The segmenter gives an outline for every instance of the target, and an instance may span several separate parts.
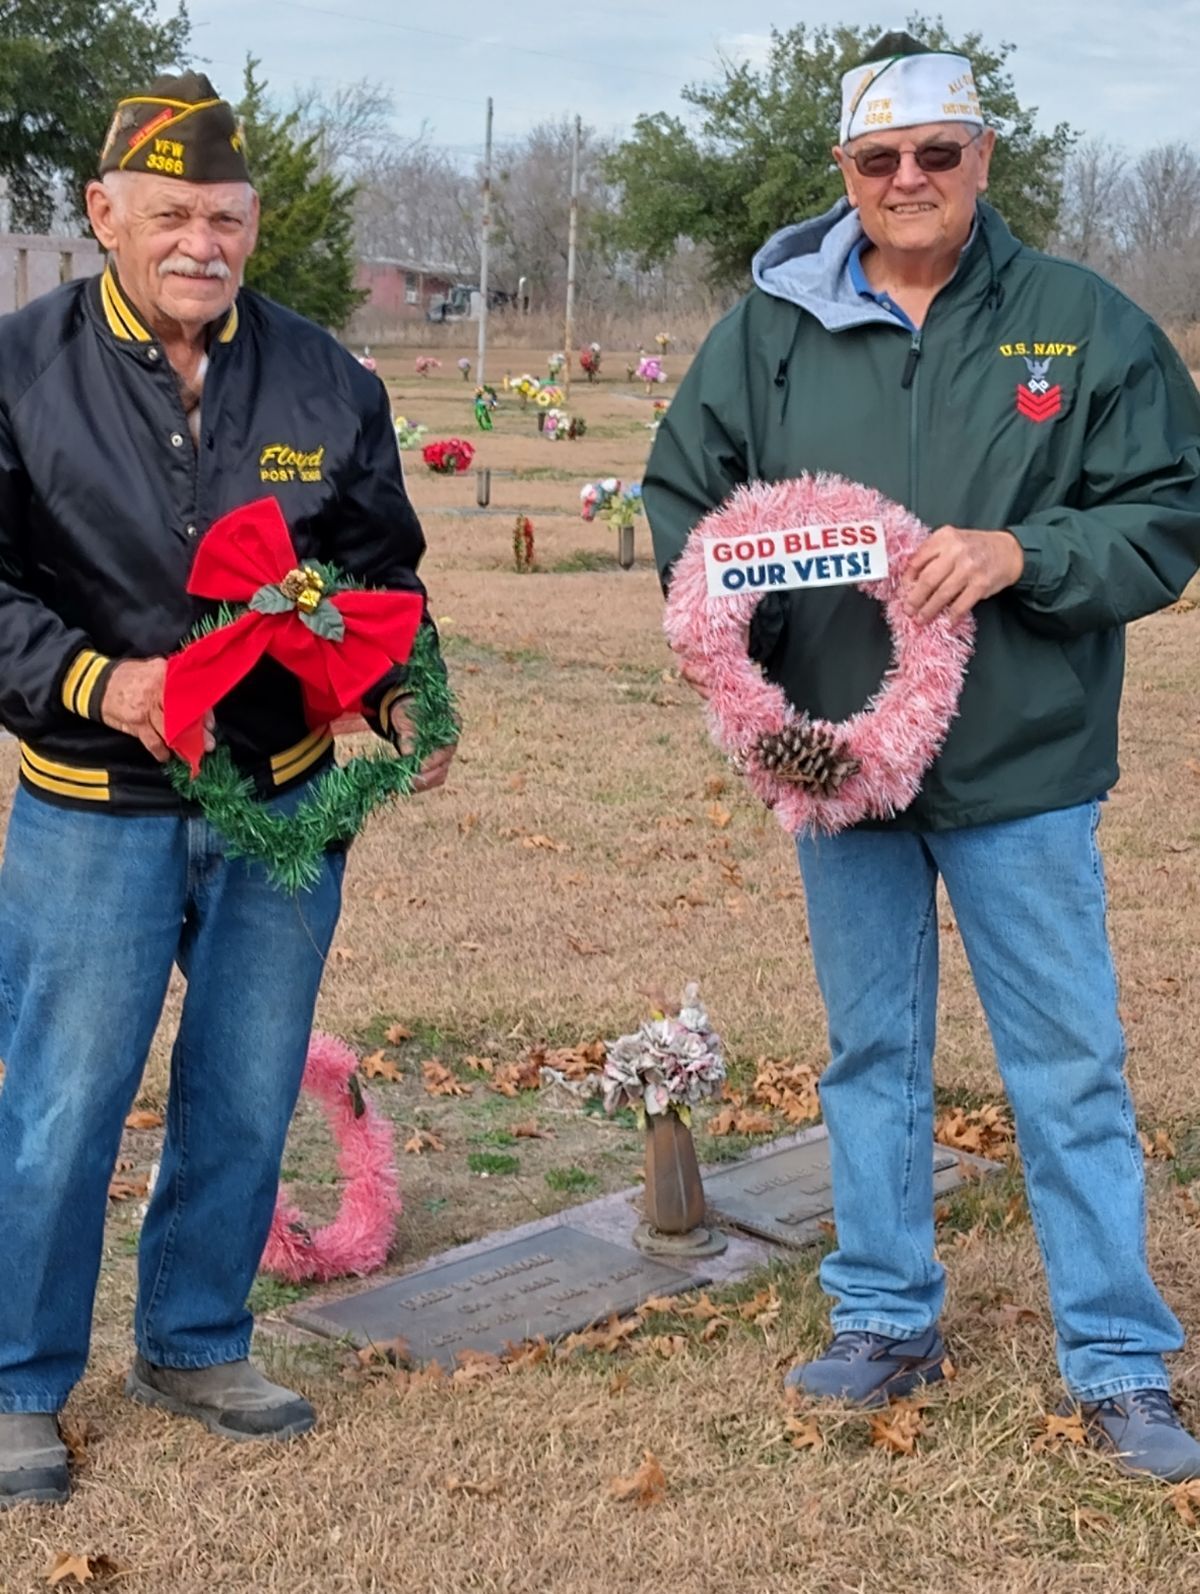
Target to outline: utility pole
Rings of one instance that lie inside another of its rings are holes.
[[[564,336],[565,376],[564,386],[566,398],[569,402],[574,339],[574,306],[576,279],[577,241],[579,198],[579,169],[581,134],[581,116],[575,117],[572,156],[568,241],[568,256]]]
[[[489,297],[489,261],[492,191],[493,117],[493,101],[490,96],[487,101],[484,171],[483,181],[480,256],[480,310],[479,315],[476,376],[478,386],[485,383]]]

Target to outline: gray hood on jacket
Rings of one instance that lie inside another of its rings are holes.
[[[830,332],[879,321],[895,326],[895,318],[884,308],[860,297],[850,278],[848,259],[863,235],[857,212],[843,197],[825,214],[784,228],[773,235],[754,257],[752,268],[755,283],[762,291],[797,305],[809,312]]]

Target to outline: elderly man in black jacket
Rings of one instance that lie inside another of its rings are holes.
[[[318,884],[295,900],[273,889],[260,866],[228,857],[212,828],[176,796],[166,776],[162,697],[166,662],[200,617],[185,583],[205,529],[227,511],[269,493],[279,500],[300,560],[328,560],[372,587],[416,590],[424,538],[405,491],[385,388],[322,330],[239,286],[257,235],[258,210],[235,117],[205,77],[187,73],[120,102],[86,203],[109,262],[101,277],[63,287],[0,324],[0,719],[21,741],[21,772],[0,873],[0,1221],[7,1283],[0,1295],[0,1504],[65,1499],[69,1481],[56,1416],[85,1366],[109,1178],[174,963],[188,984],[174,1052],[162,1164],[141,1236],[131,1395],[236,1438],[291,1438],[314,1423],[307,1401],[266,1381],[247,1359],[253,1322],[245,1304],[271,1220],[286,1130],[300,1085],[319,982],[339,911],[344,853],[329,851]],[[271,812],[291,813],[332,758],[332,734],[307,727],[295,678],[267,660],[227,697],[210,726]],[[367,718],[382,736],[409,746],[403,671],[395,670],[366,695]],[[417,783],[427,789],[444,781],[451,749],[432,757]]]

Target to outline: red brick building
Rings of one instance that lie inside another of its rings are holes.
[[[389,259],[372,259],[358,262],[354,286],[367,292],[369,297],[355,313],[351,325],[354,336],[370,341],[386,341],[391,328],[412,321],[424,321],[432,300],[444,298],[458,278],[451,267],[424,265],[412,261]]]

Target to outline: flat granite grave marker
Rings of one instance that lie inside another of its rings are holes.
[[[401,1339],[407,1342],[413,1361],[436,1360],[453,1368],[458,1351],[501,1352],[507,1344],[544,1336],[551,1341],[617,1314],[629,1313],[653,1296],[678,1294],[712,1282],[707,1277],[682,1271],[566,1224],[472,1254],[327,1304],[296,1310],[287,1315],[299,1326],[325,1336],[345,1338],[361,1348]]]
[[[704,1184],[709,1213],[720,1220],[790,1248],[804,1248],[817,1242],[823,1234],[822,1224],[832,1220],[833,1201],[828,1136],[823,1132],[801,1144],[704,1173]],[[964,1173],[963,1163],[977,1171],[977,1178],[999,1171],[998,1165],[982,1158],[934,1146],[934,1195],[941,1196],[968,1182],[971,1174]]]

